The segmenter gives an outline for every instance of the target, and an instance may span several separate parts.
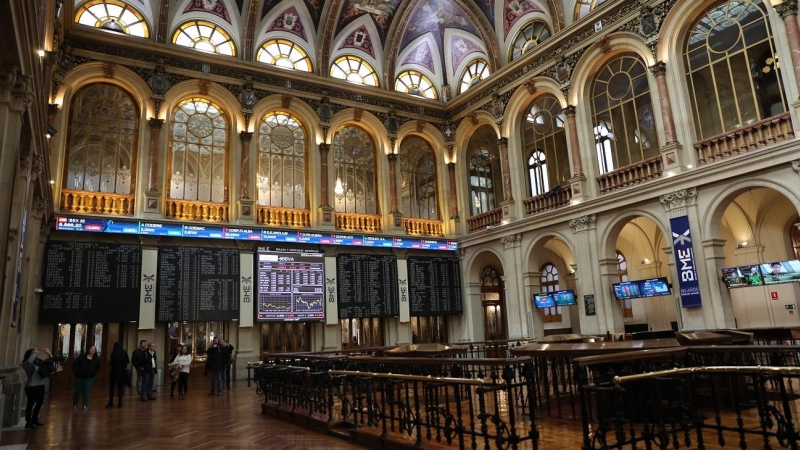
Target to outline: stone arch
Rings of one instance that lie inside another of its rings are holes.
[[[322,132],[317,114],[308,104],[301,99],[297,98],[293,98],[288,108],[283,108],[283,96],[278,94],[274,94],[261,99],[252,109],[253,113],[250,121],[250,125],[247,131],[256,132],[257,123],[264,115],[270,112],[278,110],[287,112],[299,119],[308,134],[309,142],[313,136],[313,145],[322,141]]]
[[[568,249],[573,256],[575,255],[575,246],[568,234],[556,229],[549,229],[538,235],[525,246],[523,250],[523,255],[528,255],[527,264],[525,268],[529,271],[536,270],[538,272],[537,261],[534,261],[534,252],[538,249],[543,248],[550,239],[557,239],[565,243]]]
[[[191,97],[203,97],[220,105],[229,116],[231,120],[231,133],[234,134],[244,130],[244,117],[238,99],[229,91],[223,87],[215,83],[209,83],[207,87],[207,93],[203,94],[200,92],[201,88],[201,80],[188,80],[172,86],[166,93],[161,108],[159,118],[165,119],[165,127],[169,125],[170,116],[174,107],[184,100]]]
[[[151,91],[146,82],[138,74],[123,66],[114,66],[114,77],[107,77],[104,72],[104,64],[100,62],[90,62],[79,65],[69,72],[55,95],[53,103],[67,106],[76,91],[89,84],[101,82],[119,85],[132,95],[139,105],[145,118],[152,116],[155,110],[151,95]]]
[[[539,76],[532,79],[531,80],[535,89],[533,93],[529,92],[526,86],[520,86],[512,95],[506,107],[505,114],[506,119],[503,122],[500,134],[508,137],[511,142],[511,138],[518,138],[519,131],[519,120],[534,100],[540,96],[546,94],[552,94],[561,102],[562,108],[566,106],[567,102],[558,84],[550,77]]]
[[[632,220],[638,217],[644,217],[654,222],[663,235],[670,235],[670,228],[664,217],[658,216],[649,211],[642,209],[627,209],[617,213],[602,230],[598,230],[598,236],[602,236],[601,244],[598,249],[602,252],[600,256],[606,258],[616,258],[616,249],[617,241],[624,227]]]

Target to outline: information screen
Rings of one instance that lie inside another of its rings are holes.
[[[786,261],[782,261],[763,264],[761,266],[761,272],[764,277],[764,283],[769,285],[773,284],[790,283],[796,283],[800,282],[800,260],[788,260]]]
[[[126,322],[138,320],[141,273],[141,245],[76,242],[58,241],[51,241],[47,244],[43,270],[43,290],[39,314],[39,323],[86,322]]]
[[[459,259],[455,257],[408,257],[410,316],[436,316],[459,315],[463,313]]]
[[[325,284],[324,253],[312,250],[269,248],[259,247],[256,252],[255,265],[257,284],[257,321],[281,321],[320,320],[324,319],[325,298],[324,293]]]
[[[227,321],[239,318],[239,251],[235,249],[204,247],[172,246],[161,246],[158,253],[157,317],[159,321]]]
[[[337,256],[337,277],[339,318],[399,317],[399,303],[397,263],[396,256],[392,255],[375,255],[341,254]]]
[[[551,294],[555,302],[556,306],[567,306],[576,305],[577,303],[574,291],[572,290],[563,290],[559,291],[556,291]]]
[[[535,307],[541,309],[548,308],[556,306],[555,302],[552,296],[548,293],[541,293],[535,294],[533,296]]]
[[[646,297],[667,296],[671,294],[668,281],[664,276],[659,278],[649,279],[639,281],[640,289],[642,296]]]

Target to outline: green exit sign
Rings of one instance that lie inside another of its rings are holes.
[[[794,304],[788,304],[784,305],[786,310],[792,310],[796,309]]]

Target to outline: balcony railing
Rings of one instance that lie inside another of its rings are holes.
[[[469,233],[485,229],[490,226],[496,226],[501,224],[502,220],[502,208],[495,208],[495,209],[468,218],[467,220]]]
[[[171,219],[190,220],[213,222],[223,222],[228,221],[229,213],[229,205],[224,203],[220,203],[167,199],[166,206],[166,216]]]
[[[134,196],[111,193],[70,190],[61,190],[61,210],[65,212],[80,213],[88,213],[118,215],[132,215],[134,211]]]
[[[775,116],[732,131],[714,136],[696,143],[695,148],[698,153],[699,163],[704,164],[728,158],[740,154],[758,149],[774,143],[793,138],[794,134],[790,113],[786,112]]]
[[[601,194],[639,184],[648,181],[659,178],[662,174],[663,168],[661,156],[658,155],[653,157],[643,160],[601,175],[597,179]]]
[[[274,226],[303,227],[310,227],[310,211],[303,209],[285,208],[279,207],[259,206],[257,212],[257,219],[259,224]]]
[[[434,236],[443,236],[442,225],[442,221],[436,220],[430,220],[414,218],[403,218],[403,224],[406,234],[411,235]]]
[[[526,215],[531,215],[545,211],[555,209],[569,205],[572,196],[571,187],[566,188],[552,193],[547,193],[526,199],[523,201],[526,211]]]
[[[335,214],[335,225],[337,230],[348,231],[373,232],[381,232],[381,215],[360,214],[337,212]]]

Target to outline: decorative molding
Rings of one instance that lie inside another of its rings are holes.
[[[11,67],[0,68],[0,101],[10,101],[10,110],[17,112],[23,112],[31,106],[33,101],[33,78],[29,76],[21,74],[18,67]]]
[[[199,81],[199,86],[198,90],[201,95],[208,95],[209,90],[210,82],[209,80],[201,79],[197,81]]]
[[[30,181],[33,182],[37,180],[43,171],[45,163],[43,157],[40,155],[34,155],[32,160],[31,167],[31,177]]]
[[[420,133],[424,132],[425,127],[427,123],[425,120],[417,120],[416,125],[416,130],[419,134]]]
[[[158,245],[160,238],[159,236],[142,236],[140,235],[139,237],[141,245],[146,246],[152,247],[156,247]]]
[[[585,216],[579,217],[575,219],[570,219],[569,224],[573,230],[573,233],[583,232],[592,229],[596,227],[596,214],[590,214]]]
[[[517,248],[521,246],[522,235],[518,233],[507,236],[502,237],[501,240],[505,249]]]
[[[46,200],[38,196],[33,199],[31,207],[30,212],[33,218],[40,220],[44,217],[44,215],[47,210],[48,205]]]
[[[113,79],[115,76],[115,64],[111,62],[103,62],[102,69],[104,76],[104,77]]]
[[[800,176],[800,159],[799,159],[791,162],[792,167]]]
[[[237,240],[236,242],[236,246],[238,250],[246,252],[252,252],[254,249],[254,243],[251,241],[245,241]]]
[[[466,255],[466,251],[465,248],[461,247],[463,248],[458,248],[457,251],[458,258],[463,261],[464,260]]]
[[[660,201],[667,212],[672,211],[676,209],[683,208],[694,205],[696,203],[697,189],[693,187],[692,188],[684,189],[661,195],[660,197]]]
[[[360,122],[362,118],[364,111],[364,109],[360,108],[354,108],[353,113],[353,120],[356,122]]]
[[[798,12],[798,0],[785,0],[780,4],[773,6],[782,19],[786,20],[785,19],[790,16],[796,16]]]
[[[666,65],[665,63],[661,61],[657,61],[651,66],[649,66],[649,69],[654,76],[655,77],[663,76],[666,75]]]
[[[294,97],[291,95],[287,94],[283,94],[281,100],[281,107],[285,109],[287,109],[291,108],[291,104]]]

